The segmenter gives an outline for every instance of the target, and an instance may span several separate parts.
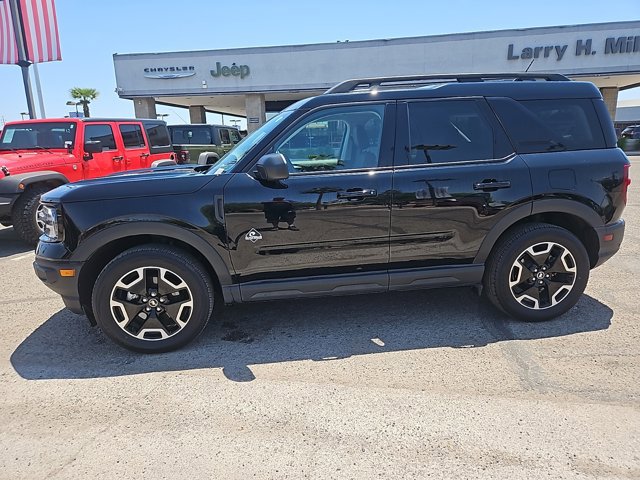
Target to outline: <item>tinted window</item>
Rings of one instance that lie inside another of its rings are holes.
[[[158,147],[169,146],[171,143],[169,137],[168,131],[166,125],[160,124],[146,123],[145,128],[151,147]]]
[[[121,125],[120,124],[119,128],[122,135],[125,148],[139,148],[145,146],[145,141],[141,129],[139,125],[129,124]]]
[[[98,125],[93,124],[85,126],[85,142],[90,141],[102,141],[102,150],[116,150],[116,145],[114,135],[111,126],[107,125]]]
[[[446,101],[416,102],[409,104],[409,126],[410,144],[407,149],[409,153],[409,163],[413,164],[454,162],[489,159],[494,158],[493,141],[493,132],[476,101],[448,100]]]
[[[46,148],[50,149],[57,148],[61,149],[65,147],[65,142],[71,142],[72,147],[73,145],[75,138],[75,124],[71,123],[41,123],[10,125],[5,128],[4,133],[0,142],[0,149],[14,148],[12,149]]]
[[[235,144],[236,144],[241,141],[241,137],[238,131],[234,129],[230,130],[229,131],[232,143]]]
[[[297,172],[370,168],[378,166],[384,111],[384,105],[364,105],[326,109],[307,118],[278,144],[275,151],[283,154],[290,163],[290,172]]]
[[[565,99],[517,101],[506,99],[494,99],[490,102],[511,138],[518,153],[530,153],[554,151],[605,148],[605,141],[599,121],[591,100],[587,99]]]
[[[227,144],[231,143],[231,142],[228,129],[220,129],[219,131],[222,145],[223,144]]]
[[[200,127],[184,126],[171,126],[170,128],[172,140],[174,144],[212,144],[211,128],[204,126]]]

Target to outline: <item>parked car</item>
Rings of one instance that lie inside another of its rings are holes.
[[[0,224],[13,225],[20,238],[34,245],[42,233],[44,224],[39,216],[41,195],[59,185],[103,176],[118,172],[150,167],[159,161],[164,162],[175,159],[165,122],[154,120],[123,119],[65,118],[7,122],[0,138]]]
[[[632,139],[640,139],[640,125],[632,125],[623,129],[620,136],[621,138]]]
[[[45,233],[38,246],[34,267],[39,278],[61,296],[72,312],[83,313],[117,343],[136,351],[155,352],[177,349],[197,337],[212,316],[214,304],[476,284],[497,308],[518,319],[538,322],[559,316],[576,304],[586,286],[590,271],[618,252],[624,233],[623,213],[629,184],[629,160],[617,146],[612,122],[598,89],[591,83],[570,81],[561,75],[524,74],[399,77],[347,81],[314,98],[305,99],[285,109],[242,142],[216,164],[186,166],[59,187],[43,197]]]
[[[197,124],[188,124],[186,125],[172,125],[168,127],[170,132],[178,163],[189,163],[212,164],[216,162],[236,145],[242,138],[237,128],[223,125]]]

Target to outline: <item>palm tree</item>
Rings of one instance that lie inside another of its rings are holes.
[[[79,102],[83,107],[83,112],[85,117],[90,117],[89,106],[90,102],[98,97],[99,93],[96,89],[90,88],[85,88],[75,87],[69,90],[71,98]]]

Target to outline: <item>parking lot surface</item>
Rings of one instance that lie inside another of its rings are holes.
[[[625,242],[617,256],[592,273],[588,288],[576,307],[559,319],[541,324],[513,323],[465,288],[239,305],[225,309],[218,322],[210,324],[199,339],[180,351],[158,355],[135,354],[116,346],[83,318],[66,311],[59,297],[41,284],[32,271],[33,252],[18,242],[12,228],[0,227],[0,326],[0,479],[224,478],[229,479],[266,478],[640,478],[640,317],[638,281],[640,271],[640,156],[633,160]]]

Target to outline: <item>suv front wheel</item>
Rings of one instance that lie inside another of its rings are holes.
[[[146,245],[132,248],[120,254],[109,263],[98,276],[93,290],[92,303],[97,323],[106,335],[121,345],[131,350],[148,353],[163,352],[177,349],[194,339],[203,330],[212,314],[214,302],[214,291],[210,277],[199,262],[184,251],[171,247],[159,245]]]
[[[565,229],[554,225],[542,223],[525,224],[512,231],[496,245],[487,264],[484,279],[485,292],[491,302],[497,307],[512,317],[526,321],[542,321],[551,319],[564,313],[575,305],[584,291],[589,277],[590,265],[585,247],[577,237]]]

